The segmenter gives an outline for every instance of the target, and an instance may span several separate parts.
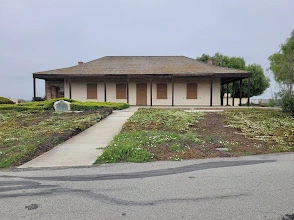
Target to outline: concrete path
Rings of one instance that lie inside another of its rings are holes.
[[[111,115],[104,119],[100,122],[70,139],[49,151],[38,157],[18,167],[20,168],[39,167],[52,167],[75,166],[83,166],[92,165],[98,157],[102,154],[103,150],[102,148],[106,147],[110,143],[113,138],[121,129],[123,125],[127,120],[139,107],[131,107],[124,110],[117,111],[113,111]]]

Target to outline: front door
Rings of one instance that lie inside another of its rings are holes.
[[[136,105],[141,106],[146,106],[147,104],[147,84],[145,83],[140,83],[136,85]]]

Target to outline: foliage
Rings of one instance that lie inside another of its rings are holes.
[[[61,100],[71,102],[71,110],[76,111],[92,111],[96,110],[100,108],[111,108],[115,110],[117,110],[124,109],[129,107],[129,104],[123,103],[102,102],[82,102],[66,98],[59,99],[58,97],[57,99],[52,99],[44,101],[38,101],[22,103],[11,105],[8,104],[4,105],[0,105],[0,111],[3,110],[11,110],[22,111],[33,110],[37,111],[48,110],[53,110],[53,106],[56,101]]]
[[[111,108],[114,110],[119,110],[129,108],[129,104],[120,102],[78,102],[76,101],[71,104],[71,110],[74,111],[93,111],[102,108]]]
[[[18,165],[28,160],[37,155],[37,152],[43,149],[50,149],[70,137],[76,133],[84,130],[103,118],[107,116],[110,112],[100,111],[101,112],[65,113],[57,113],[50,111],[33,112],[29,111],[24,111],[20,112],[14,111],[1,111],[0,116],[0,168],[8,167]]]
[[[132,116],[128,120],[123,127],[122,130],[105,149],[102,155],[97,160],[95,163],[131,162],[146,162],[155,159],[159,159],[160,155],[165,154],[163,155],[171,160],[180,160],[185,157],[185,149],[190,149],[192,145],[200,142],[200,140],[193,131],[192,125],[198,122],[204,115],[204,113],[197,113],[187,112],[180,110],[167,110],[150,108],[152,109],[140,109]]]
[[[243,109],[239,110],[235,110],[227,111],[221,113],[227,117],[229,126],[240,129],[245,135],[251,138],[257,139],[262,141],[275,143],[275,148],[272,150],[277,152],[284,151],[289,151],[294,149],[294,120],[286,114],[280,111],[276,110],[249,109],[248,109]]]
[[[268,105],[270,106],[268,107],[275,107],[277,104],[276,99],[269,99]]]
[[[268,77],[267,79],[264,74],[263,70],[261,66],[256,64],[250,64],[252,65],[248,65],[246,69],[247,71],[251,72],[250,83],[250,92],[251,96],[261,95],[270,85],[270,81]],[[243,95],[247,97],[247,88],[243,93]],[[244,80],[245,85],[247,84],[248,86],[248,79]]]
[[[281,99],[280,102],[282,110],[286,112],[290,112],[291,116],[294,117],[294,94],[292,93],[288,90],[283,90],[277,93],[277,94],[280,98]]]
[[[141,109],[134,114],[124,126],[122,130],[125,131],[148,130],[155,130],[180,132],[189,131],[190,126],[198,122],[206,113],[200,112],[195,115],[195,113],[187,112],[177,109],[169,110],[159,109],[155,109],[149,108],[151,109]]]
[[[244,58],[240,57],[230,57],[223,55],[219,53],[217,53],[213,56],[209,56],[211,55],[204,54],[200,57],[196,58],[198,60],[203,62],[207,62],[210,58],[213,62],[213,65],[220,66],[237,69],[244,70],[251,72],[250,83],[250,97],[262,94],[269,86],[269,80],[264,74],[263,70],[261,66],[257,64],[253,64],[246,66],[246,64]],[[247,93],[248,81],[247,79],[243,80],[242,81],[242,92],[241,96],[243,97],[247,97]],[[234,97],[240,97],[240,83],[238,80],[234,85]],[[223,85],[221,89],[222,94],[226,93],[226,89]],[[232,85],[230,83],[229,88],[229,93],[233,93]]]
[[[45,97],[34,97],[33,96],[32,101],[45,101]]]
[[[8,99],[4,97],[1,97],[0,95],[0,104],[14,104],[14,102],[9,99]]]
[[[294,76],[294,29],[291,34],[290,38],[287,39],[285,43],[280,46],[280,51],[271,55],[268,59],[269,59],[270,63],[270,69],[273,71],[275,79],[278,82],[287,85],[290,92],[293,92]]]

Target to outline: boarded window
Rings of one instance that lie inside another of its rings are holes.
[[[195,83],[187,83],[187,99],[197,99],[197,84]]]
[[[167,99],[167,84],[163,83],[159,83],[161,84],[157,84],[157,99]]]
[[[116,84],[116,99],[126,99],[126,84]]]
[[[87,84],[87,99],[97,99],[97,84]]]

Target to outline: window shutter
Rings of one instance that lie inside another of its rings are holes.
[[[157,84],[157,99],[167,99],[167,84],[163,83],[159,83],[161,84]]]
[[[126,84],[116,84],[116,99],[126,99]]]
[[[87,99],[97,99],[97,84],[87,84]]]
[[[197,84],[195,83],[187,83],[187,99],[197,99]]]

